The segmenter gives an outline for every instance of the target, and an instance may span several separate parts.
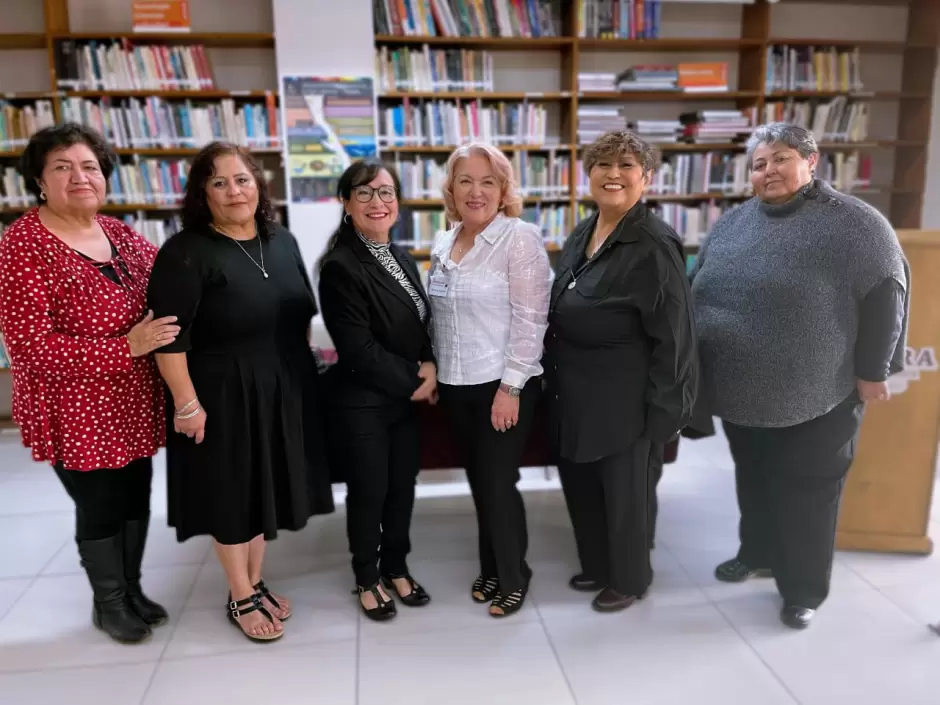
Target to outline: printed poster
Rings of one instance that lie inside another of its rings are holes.
[[[292,203],[332,202],[336,200],[337,181],[344,170],[356,160],[377,155],[375,127],[375,101],[372,77],[306,77],[294,76],[283,79],[282,102],[286,131],[289,187]]]

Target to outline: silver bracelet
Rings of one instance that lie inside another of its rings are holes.
[[[193,418],[198,415],[202,411],[200,406],[195,409],[187,414],[182,414],[178,413],[174,415],[177,420],[185,420]]]
[[[185,412],[196,404],[198,403],[198,397],[192,400],[180,408],[175,410],[175,414],[177,415],[181,414]]]

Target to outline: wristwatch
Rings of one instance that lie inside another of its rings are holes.
[[[518,397],[522,394],[522,389],[517,387],[510,386],[504,382],[499,385],[499,389],[511,397]]]

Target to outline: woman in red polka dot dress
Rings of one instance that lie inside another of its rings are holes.
[[[151,351],[176,339],[179,329],[170,318],[156,319],[146,310],[146,290],[156,248],[119,220],[98,214],[115,161],[100,136],[83,126],[67,124],[42,130],[32,137],[18,166],[27,188],[41,203],[14,222],[0,242],[0,326],[10,357],[13,382],[13,416],[35,460],[50,463],[76,506],[76,543],[93,591],[93,623],[118,642],[135,643],[151,636],[151,628],[167,621],[166,610],[143,595],[140,584],[140,570],[149,523],[152,457],[165,440],[161,387]]]

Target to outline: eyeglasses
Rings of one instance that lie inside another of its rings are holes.
[[[397,198],[397,192],[395,188],[390,186],[383,186],[375,188],[365,185],[354,188],[354,193],[356,200],[362,203],[366,203],[372,200],[374,194],[378,193],[380,200],[386,203],[393,203]]]

